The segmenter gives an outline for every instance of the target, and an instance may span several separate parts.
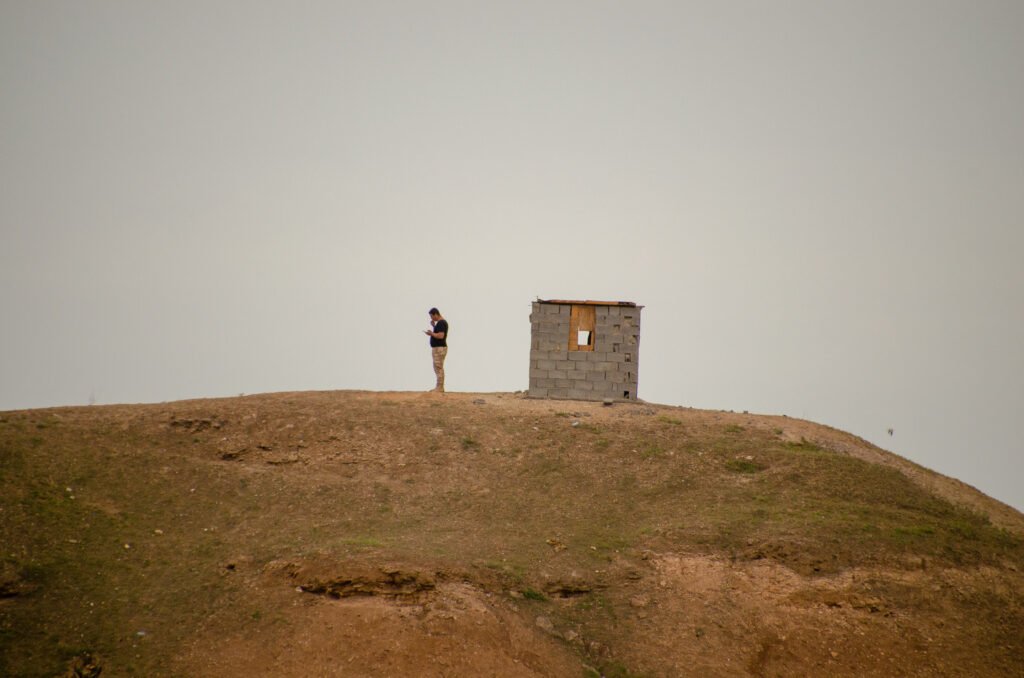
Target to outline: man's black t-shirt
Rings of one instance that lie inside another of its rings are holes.
[[[434,326],[433,331],[436,333],[444,333],[444,338],[438,339],[432,336],[430,338],[430,347],[447,347],[448,324],[446,320],[440,319]]]

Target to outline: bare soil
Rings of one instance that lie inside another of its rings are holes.
[[[946,478],[841,431],[791,418],[625,403],[530,400],[519,394],[321,392],[277,394],[147,405],[0,412],[0,674],[24,676],[967,676],[1024,676],[1024,515],[953,479]]]

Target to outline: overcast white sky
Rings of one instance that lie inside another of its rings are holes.
[[[537,297],[627,300],[643,304],[639,396],[651,402],[795,416],[837,426],[1024,509],[1020,422],[1024,407],[1024,5],[1020,1],[543,2],[227,2],[0,1],[0,409],[95,403],[144,402],[286,390],[340,389],[425,390],[433,386],[424,312],[436,304],[452,323],[447,387],[467,391],[514,391],[528,386],[530,302]]]

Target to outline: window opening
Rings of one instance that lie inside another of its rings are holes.
[[[568,349],[572,351],[594,351],[594,332],[596,325],[596,315],[594,306],[575,304],[571,305]]]

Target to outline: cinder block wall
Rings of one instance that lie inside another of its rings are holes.
[[[609,305],[593,304],[595,310],[594,351],[570,351],[570,320],[572,304],[538,301],[533,303],[531,317],[531,338],[529,396],[540,398],[591,400],[637,400],[641,306]]]

